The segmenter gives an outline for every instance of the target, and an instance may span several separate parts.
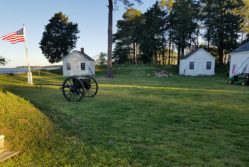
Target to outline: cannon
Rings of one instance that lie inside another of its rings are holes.
[[[39,83],[34,85],[40,85],[40,86],[44,85],[61,86],[60,88],[62,91],[65,98],[69,101],[79,101],[84,97],[93,97],[97,94],[98,90],[98,84],[96,80],[92,77],[91,76],[88,76],[84,77],[70,77],[65,80],[62,85],[58,84],[41,84]]]

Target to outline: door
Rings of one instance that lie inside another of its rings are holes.
[[[203,62],[198,62],[198,75],[205,75],[205,63]]]

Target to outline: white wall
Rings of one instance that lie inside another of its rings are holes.
[[[215,74],[214,69],[215,71],[215,58],[211,56],[205,51],[201,49],[200,49],[192,55],[186,59],[184,59],[180,60],[179,73],[181,75],[188,75],[192,76],[203,75],[213,75]],[[194,62],[194,69],[189,69],[189,66],[190,62]],[[211,69],[206,69],[206,66],[207,62],[211,62]],[[185,73],[184,71],[185,69]]]
[[[231,54],[231,58],[230,67],[229,77],[233,76],[234,75],[242,73],[243,70],[246,70],[243,72],[248,73],[249,73],[249,52],[245,52],[243,53],[239,53]]]
[[[63,60],[63,76],[75,76],[88,75],[92,75],[92,74],[89,69],[89,66],[95,76],[95,66],[94,61],[90,61],[84,57],[82,56],[78,53],[74,51],[75,52],[70,53],[69,56],[65,57]],[[85,63],[85,70],[81,70],[81,63]],[[67,63],[70,63],[71,69],[72,70],[67,70]]]

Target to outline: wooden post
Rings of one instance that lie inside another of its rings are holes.
[[[26,39],[25,26],[23,23],[23,30],[25,42],[26,50],[26,54],[27,58],[28,68],[29,72],[27,73],[28,79],[28,84],[33,84],[32,78],[32,74],[30,70],[29,60],[28,53],[28,48]]]

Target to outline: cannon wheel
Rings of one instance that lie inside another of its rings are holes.
[[[90,84],[84,87],[85,91],[85,97],[93,97],[97,94],[98,90],[98,83],[97,82],[93,77],[89,76],[88,75],[90,82],[89,81]]]
[[[66,79],[63,83],[62,89],[63,93],[63,94],[68,101],[80,101],[83,97],[85,93],[84,87],[81,81],[78,79],[74,77],[70,77]]]

